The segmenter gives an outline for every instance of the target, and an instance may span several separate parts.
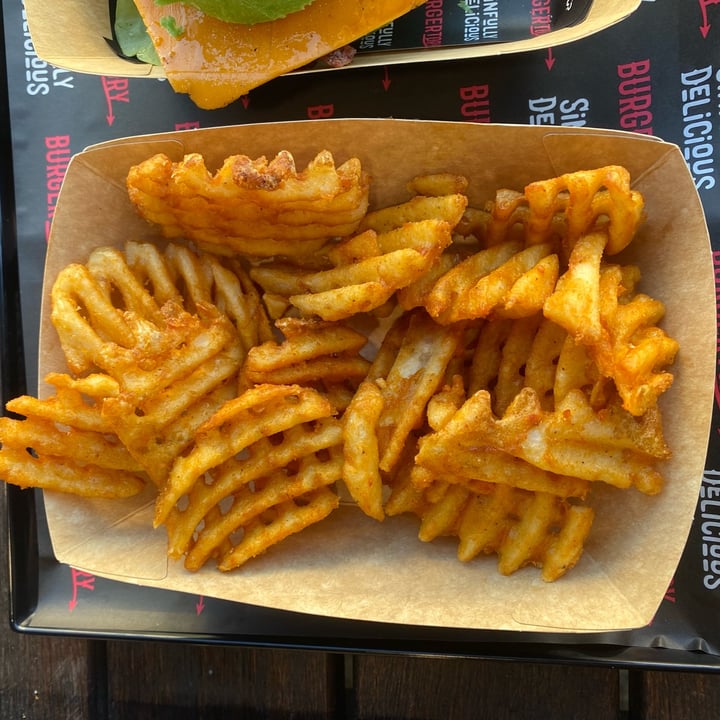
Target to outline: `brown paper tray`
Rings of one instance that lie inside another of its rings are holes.
[[[132,212],[123,184],[129,166],[160,150],[178,159],[189,150],[203,153],[212,168],[228,154],[270,155],[282,148],[291,150],[301,166],[323,147],[332,151],[338,160],[357,154],[373,178],[371,203],[390,203],[405,199],[405,181],[415,174],[439,169],[465,173],[471,178],[471,201],[480,202],[492,196],[497,187],[522,188],[526,183],[565,172],[613,163],[626,165],[646,200],[648,219],[626,259],[638,261],[644,272],[642,289],[667,303],[666,330],[681,342],[675,385],[663,399],[667,439],[675,455],[666,467],[667,487],[657,498],[600,487],[596,500],[597,518],[584,557],[574,570],[557,583],[545,584],[531,567],[508,578],[498,576],[493,558],[460,565],[452,542],[419,543],[415,523],[403,517],[377,523],[347,505],[326,522],[295,536],[235,574],[222,575],[210,567],[194,575],[166,559],[164,532],[152,530],[152,497],[121,502],[83,501],[46,492],[47,519],[57,560],[98,575],[150,587],[167,588],[268,607],[333,617],[441,627],[570,632],[617,630],[644,626],[651,620],[671,580],[686,541],[702,477],[711,417],[715,363],[715,292],[709,241],[703,213],[684,159],[676,146],[643,136],[603,130],[391,120],[326,120],[230,127],[129,138],[91,147],[71,161],[57,207],[47,256],[39,376],[62,367],[62,358],[48,317],[47,292],[58,269],[70,261],[84,261],[90,249],[100,243],[122,245],[127,239],[149,239],[154,232]]]

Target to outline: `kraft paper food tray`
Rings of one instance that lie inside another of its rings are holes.
[[[136,137],[94,146],[72,158],[59,198],[49,242],[43,300],[39,377],[65,367],[49,317],[48,293],[57,271],[71,261],[84,261],[95,246],[155,237],[152,229],[134,214],[123,184],[129,167],[160,150],[179,160],[185,152],[200,151],[213,169],[229,154],[269,155],[288,148],[302,167],[320,148],[332,151],[338,162],[357,155],[372,177],[371,202],[375,205],[405,200],[407,180],[417,173],[444,170],[469,175],[471,202],[481,203],[501,187],[522,188],[530,181],[611,163],[625,164],[646,200],[648,219],[625,257],[643,268],[642,290],[663,300],[668,310],[662,326],[680,342],[673,387],[662,399],[668,441],[675,455],[664,468],[667,484],[655,498],[602,486],[592,490],[597,517],[581,562],[555,584],[541,582],[537,568],[526,568],[509,577],[499,576],[494,555],[464,564],[456,559],[456,541],[419,542],[416,519],[401,517],[375,522],[352,505],[344,506],[323,522],[292,537],[232,574],[222,574],[210,565],[194,575],[166,558],[165,530],[152,530],[152,496],[122,501],[89,501],[46,492],[46,510],[54,551],[59,561],[91,573],[137,584],[190,592],[270,607],[336,617],[421,625],[520,630],[591,631],[641,627],[650,622],[668,587],[685,544],[701,482],[709,434],[715,366],[715,292],[709,240],[703,212],[688,169],[677,146],[644,136],[601,130],[394,120],[328,120],[250,125]]]
[[[105,40],[111,36],[109,13],[107,0],[65,0],[61,5],[43,0],[25,0],[24,4],[29,28],[35,51],[42,60],[61,68],[85,73],[126,77],[165,77],[161,67],[131,62],[117,56]],[[352,67],[492,56],[558,46],[593,34],[623,20],[638,8],[642,0],[594,0],[584,19],[577,24],[524,40],[499,43],[371,53],[358,55],[353,61]]]

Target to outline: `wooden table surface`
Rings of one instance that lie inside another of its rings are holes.
[[[0,506],[3,528],[0,540],[2,597],[0,611],[5,620],[0,631],[0,719],[59,720],[226,718],[328,718],[450,720],[457,718],[530,719],[576,718],[580,719],[715,720],[720,717],[720,674],[557,664],[369,654],[349,655],[315,652],[198,645],[173,642],[106,640],[20,634],[9,626],[6,500],[2,487]]]

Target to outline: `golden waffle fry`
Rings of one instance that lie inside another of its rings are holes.
[[[529,491],[500,483],[479,483],[476,488],[434,478],[420,488],[411,478],[413,464],[411,452],[398,466],[393,474],[391,493],[384,508],[389,516],[409,512],[420,519],[418,538],[428,543],[439,537],[449,536],[458,538],[457,556],[460,561],[469,562],[479,555],[496,554],[498,558],[498,571],[508,576],[528,564],[540,567],[542,579],[547,582],[555,581],[573,567],[581,557],[594,517],[591,507],[571,502],[553,493]]]
[[[309,490],[308,486],[318,484],[318,478],[313,474],[313,483],[303,483],[304,476],[301,470],[298,482],[300,492],[297,497],[293,497],[294,488],[285,487],[275,492],[279,495],[290,496],[288,500],[274,505],[246,526],[242,540],[226,552],[218,564],[219,569],[223,571],[233,570],[289,536],[323,520],[339,505],[338,495],[324,485]],[[331,474],[321,479],[321,483],[331,483],[337,476],[334,470]]]
[[[146,486],[147,479],[140,466],[114,434],[103,416],[99,405],[86,399],[83,390],[112,389],[112,383],[96,377],[89,381],[76,383],[68,376],[53,374],[46,379],[57,385],[57,393],[44,400],[22,395],[7,402],[8,411],[22,415],[25,419],[0,418],[0,476],[7,482],[23,487],[36,487],[89,497],[117,498],[133,496]]]
[[[388,473],[398,460],[410,432],[422,426],[425,421],[426,406],[431,397],[442,385],[447,366],[458,348],[462,329],[437,325],[421,310],[410,314],[409,318],[398,321],[398,328],[407,328],[399,345],[395,345],[396,334],[390,329],[389,340],[395,353],[390,363],[382,346],[368,376],[376,380],[382,391],[384,407],[377,423],[377,428],[380,456],[380,468]]]
[[[374,381],[366,380],[361,383],[343,416],[343,447],[344,453],[343,480],[350,494],[364,513],[380,521],[384,519],[383,504],[383,481],[379,469],[380,453],[376,429],[386,402],[379,386]]]
[[[282,342],[271,340],[251,348],[243,368],[243,374],[251,383],[295,384],[333,384],[348,380],[363,380],[371,364],[358,353],[368,343],[365,335],[344,325],[312,319],[282,318],[275,323],[284,336]]]
[[[431,315],[442,324],[487,317],[493,314],[517,317],[533,314],[542,308],[547,297],[553,292],[558,274],[559,262],[551,244],[538,244],[523,248],[519,242],[507,241],[479,251],[455,266],[439,278],[425,299],[425,305]]]
[[[664,303],[633,290],[640,274],[637,268],[601,264],[605,234],[598,233],[579,238],[571,257],[569,269],[559,280],[555,291],[545,302],[543,313],[565,329],[577,343],[586,347],[589,358],[595,363],[600,376],[612,379],[628,411],[635,415],[640,415],[655,404],[658,397],[670,387],[674,377],[666,369],[673,363],[679,345],[657,325],[665,314]]]
[[[545,301],[543,309],[544,314],[562,327],[579,342],[588,345],[599,342],[602,332],[600,317],[600,270],[603,254],[609,238],[603,231],[591,234],[585,235],[578,239],[571,253],[567,270],[559,277],[555,290]]]
[[[171,242],[161,251],[156,245],[149,243],[128,242],[125,247],[125,259],[134,276],[151,294],[160,305],[171,299],[180,300],[185,310],[194,313],[199,305],[213,305],[232,320],[242,341],[245,352],[260,342],[272,338],[272,329],[258,291],[237,259],[219,258],[207,253],[197,252],[183,245]]]
[[[204,475],[224,462],[244,451],[253,443],[285,431],[301,423],[311,422],[334,415],[335,409],[318,391],[296,385],[289,386],[265,384],[247,390],[236,398],[226,403],[194,433],[192,448],[176,459],[165,484],[161,489],[156,502],[155,521],[156,527],[164,522],[177,502],[190,491],[197,482],[203,482]]]
[[[250,327],[244,322],[253,308],[252,292],[248,306],[242,308],[242,284],[239,277],[212,259],[205,259],[179,246],[169,246],[162,254],[150,245],[129,243],[125,254],[111,248],[101,248],[91,254],[86,266],[73,265],[61,271],[52,288],[52,320],[58,331],[71,368],[77,373],[99,367],[117,382],[117,391],[103,400],[102,410],[111,427],[137,461],[141,463],[156,484],[162,484],[175,457],[184,450],[196,430],[235,390],[236,377],[245,354],[238,326],[243,326],[245,342],[253,343],[268,334],[262,314],[257,315]]]
[[[526,461],[544,470],[593,482],[603,482],[619,488],[635,487],[643,493],[652,494],[659,492],[662,486],[662,477],[655,467],[657,461],[669,457],[669,452],[662,437],[659,413],[637,418],[620,409],[615,412],[593,410],[582,391],[572,391],[550,411],[543,411],[536,393],[531,388],[523,388],[500,419],[492,413],[490,394],[486,391],[479,391],[469,398],[460,410],[467,425],[472,427],[475,440],[479,446],[490,446]]]
[[[239,492],[251,492],[257,480],[261,485],[264,478],[276,475],[301,458],[314,457],[318,463],[330,469],[334,479],[340,478],[341,470],[339,455],[333,455],[333,462],[328,464],[329,457],[322,456],[332,448],[342,447],[342,430],[339,421],[328,416],[315,422],[298,424],[271,438],[261,438],[248,446],[242,454],[221,463],[212,471],[212,482],[196,482],[189,491],[187,501],[182,508],[178,505],[172,508],[166,520],[169,542],[169,556],[179,558],[192,550],[192,562],[197,569],[221,544],[219,537],[225,538],[230,533],[223,533],[225,522],[232,533],[237,529],[230,514],[223,520],[218,516],[213,524],[214,529],[210,533],[207,521],[213,514],[215,508],[221,507]],[[198,534],[199,527],[207,531],[203,534]]]
[[[232,570],[288,536],[326,517],[339,503],[337,494],[328,487],[340,479],[342,472],[342,432],[339,422],[330,417],[334,409],[318,394],[298,386],[265,386],[248,391],[225,405],[197,434],[192,450],[177,462],[168,485],[158,498],[156,517],[160,519],[165,508],[179,492],[187,498],[182,508],[177,504],[170,506],[166,518],[169,537],[169,552],[172,557],[184,555],[187,569],[198,570],[211,557],[216,557],[220,570]]]
[[[612,378],[622,399],[624,408],[634,415],[641,415],[655,406],[658,397],[670,387],[673,381],[673,375],[665,369],[673,363],[679,348],[677,341],[670,337],[657,325],[665,314],[665,307],[662,302],[641,293],[626,293],[623,284],[627,275],[621,267],[611,266],[603,270],[600,281],[600,313],[604,332],[598,347],[590,346],[590,352],[602,375]]]
[[[341,430],[337,421],[328,418],[317,423],[299,424],[283,433],[281,443],[272,442],[264,438],[250,445],[242,458],[231,458],[208,473],[212,481],[197,482],[189,492],[186,507],[181,510],[174,508],[167,520],[171,557],[179,557],[184,553],[186,568],[195,572],[214,556],[221,570],[233,569],[289,535],[321,520],[339,505],[338,495],[331,487],[340,477],[342,470]]]
[[[469,186],[469,181],[465,176],[447,172],[440,172],[415,176],[407,185],[407,190],[414,195],[429,196],[440,196],[456,194],[465,194]]]
[[[544,242],[548,229],[560,207],[564,216],[565,228],[565,246],[571,249],[579,237],[601,228],[608,234],[607,252],[612,255],[619,252],[631,242],[644,218],[644,201],[640,193],[631,189],[629,172],[624,167],[610,165],[600,168],[568,173],[547,180],[533,182],[525,187],[524,192],[530,211],[529,242]]]
[[[530,493],[507,486],[498,485],[493,493],[472,496],[465,507],[458,532],[459,539],[458,558],[467,562],[479,554],[496,553],[498,557],[498,569],[501,574],[510,575],[529,563],[542,568],[542,579],[547,582],[555,581],[575,565],[582,554],[594,517],[594,511],[589,507],[571,504],[553,495],[542,493]]]
[[[196,153],[187,155],[179,162],[173,162],[165,155],[159,154],[131,168],[127,178],[129,197],[142,217],[159,226],[165,238],[185,237],[204,249],[221,254],[240,253],[258,257],[309,254],[319,249],[328,239],[346,236],[354,232],[367,209],[369,182],[357,159],[353,158],[336,167],[332,154],[326,151],[319,152],[303,170],[297,171],[293,156],[284,150],[269,161],[264,156],[253,160],[243,155],[229,156],[214,174],[209,171],[202,156]]]
[[[542,492],[563,497],[585,498],[589,488],[588,481],[576,477],[553,473],[512,455],[495,445],[484,441],[475,424],[476,418],[471,411],[474,403],[465,401],[461,380],[457,376],[453,384],[434,396],[428,404],[428,416],[432,430],[419,438],[414,462],[424,473],[414,472],[412,478],[414,483],[420,487],[439,480],[449,484],[458,484],[474,491],[484,490],[492,484],[504,484],[524,490]]]
[[[365,215],[359,227],[359,231],[373,230],[379,234],[400,228],[407,223],[419,222],[426,219],[435,219],[447,222],[453,229],[460,221],[467,206],[467,197],[459,192],[445,195],[418,195],[403,203],[370,211]]]

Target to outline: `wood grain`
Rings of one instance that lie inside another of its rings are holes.
[[[619,688],[617,671],[612,669],[464,659],[436,659],[387,656],[364,656],[355,660],[355,693],[359,720],[374,718],[421,718],[425,720],[452,720],[471,717],[475,720],[520,720],[540,718],[582,718],[586,720],[606,720],[619,717]]]

